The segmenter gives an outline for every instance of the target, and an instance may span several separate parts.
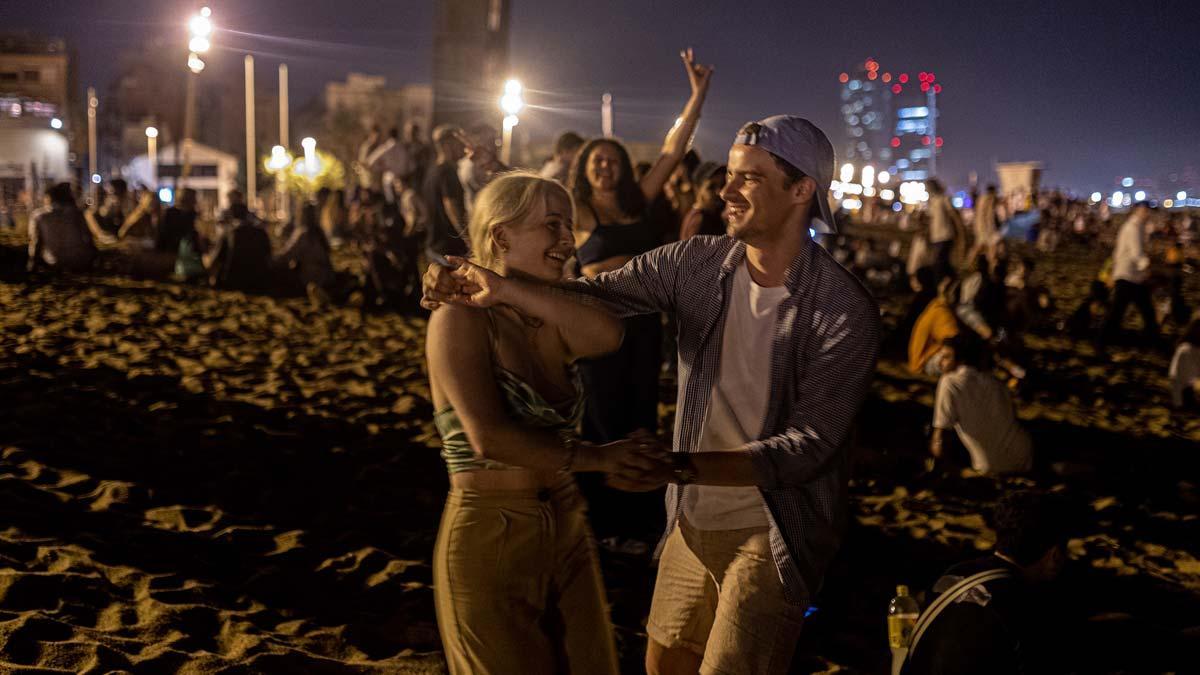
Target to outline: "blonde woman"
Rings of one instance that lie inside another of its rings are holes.
[[[446,305],[433,312],[428,328],[427,353],[431,387],[451,485],[438,536],[434,559],[435,603],[450,673],[617,673],[616,653],[595,548],[582,498],[571,474],[582,470],[620,474],[624,467],[646,466],[646,443],[624,441],[604,446],[584,446],[574,437],[584,404],[575,360],[611,352],[622,343],[622,323],[597,305],[581,305],[549,288],[523,296],[519,305],[509,304],[513,286],[541,288],[564,278],[564,265],[574,254],[571,197],[557,182],[520,172],[501,175],[479,193],[469,224],[471,261],[451,257],[457,278],[471,294],[467,305]]]

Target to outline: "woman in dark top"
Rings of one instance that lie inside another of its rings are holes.
[[[638,181],[627,151],[617,140],[607,138],[595,139],[586,144],[577,155],[571,167],[568,186],[576,202],[575,227],[576,257],[583,275],[590,277],[620,268],[636,256],[660,245],[663,224],[651,221],[648,206],[661,195],[665,183],[684,156],[696,128],[713,68],[696,64],[690,49],[681,53],[691,87],[691,94],[680,118],[666,135],[660,157]],[[625,341],[616,353],[581,364],[587,400],[581,435],[587,441],[603,443],[621,439],[636,431],[654,434],[657,430],[658,381],[661,365],[662,321],[658,315],[645,315],[625,320]],[[596,522],[603,536],[604,522]]]

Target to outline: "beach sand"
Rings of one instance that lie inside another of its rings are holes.
[[[108,273],[59,279],[25,275],[20,236],[0,232],[0,670],[6,672],[361,673],[444,673],[432,602],[430,557],[446,487],[424,369],[423,320],[175,284],[132,280]],[[1106,362],[1060,338],[1036,337],[1030,341],[1045,386],[1019,404],[1040,456],[1034,477],[1006,480],[914,475],[924,450],[923,426],[929,422],[932,387],[886,359],[857,425],[850,529],[800,646],[796,672],[878,672],[887,659],[884,610],[897,582],[926,588],[948,564],[984,552],[994,538],[983,515],[1002,491],[1030,484],[1065,491],[1090,505],[1087,531],[1071,542],[1072,573],[1067,592],[1095,635],[1114,635],[1081,662],[1081,670],[1183,671],[1178,660],[1200,635],[1200,422],[1172,417],[1165,407],[1165,357],[1114,350]],[[654,580],[647,546],[601,551],[624,669],[638,673],[645,641],[643,623]],[[1066,251],[1043,264],[1066,312],[1086,286],[1094,259]],[[104,270],[120,268],[119,254],[107,250]],[[893,319],[900,299],[882,303]]]

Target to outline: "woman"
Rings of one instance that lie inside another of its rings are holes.
[[[632,441],[585,448],[572,437],[582,411],[582,392],[574,361],[616,350],[622,338],[622,323],[597,306],[581,306],[554,292],[539,293],[537,300],[518,307],[504,305],[500,287],[527,279],[545,283],[563,280],[565,264],[572,255],[572,201],[561,185],[531,173],[506,173],[480,191],[469,224],[472,262],[451,259],[461,267],[453,273],[473,289],[468,306],[445,305],[432,314],[426,340],[431,389],[451,485],[438,536],[434,559],[435,603],[450,673],[617,673],[616,653],[594,546],[583,500],[570,474],[575,471],[616,471],[632,450],[646,445]]]
[[[681,53],[691,87],[691,95],[678,122],[667,134],[660,157],[640,180],[635,180],[633,167],[626,149],[618,142],[608,138],[594,139],[582,147],[571,168],[569,185],[576,203],[575,236],[578,263],[583,274],[589,277],[620,268],[635,256],[659,245],[663,223],[648,222],[649,205],[659,198],[667,181],[682,160],[696,128],[712,74],[712,67],[696,65],[691,48]],[[625,340],[618,352],[590,363],[582,369],[588,401],[582,436],[588,441],[609,442],[623,438],[638,430],[654,434],[657,428],[658,380],[661,362],[661,318],[655,314],[628,319],[625,325]]]

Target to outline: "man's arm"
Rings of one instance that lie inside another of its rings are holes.
[[[27,269],[32,270],[36,268],[40,263],[42,243],[39,231],[40,218],[36,216],[30,216],[28,223],[28,233],[29,237]]]

